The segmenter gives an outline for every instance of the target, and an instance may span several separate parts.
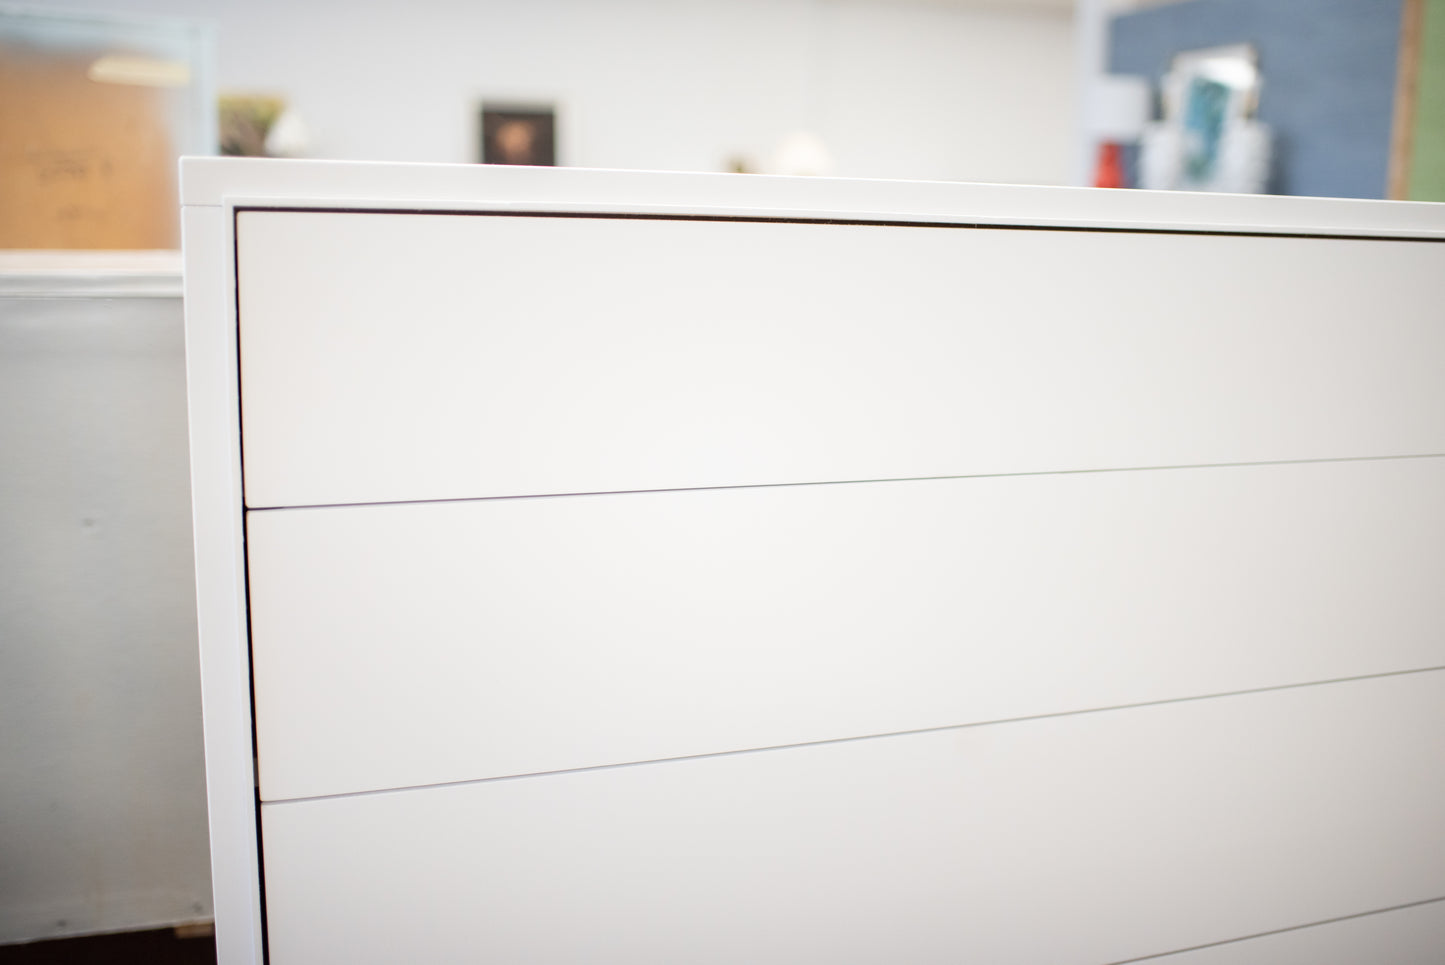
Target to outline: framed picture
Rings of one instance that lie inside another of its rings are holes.
[[[1149,188],[1252,193],[1266,191],[1271,154],[1270,130],[1254,118],[1260,96],[1261,78],[1256,50],[1250,45],[1243,44],[1177,53],[1162,83],[1163,122],[1146,127],[1140,160],[1141,186]]]
[[[1169,75],[1164,80],[1164,104],[1166,120],[1174,125],[1180,136],[1180,187],[1199,190],[1218,189],[1222,169],[1228,165],[1225,158],[1227,143],[1254,114],[1258,101],[1260,81],[1256,52],[1251,45],[1243,44],[1180,53],[1174,57]]]
[[[481,109],[480,159],[481,163],[543,166],[556,166],[555,110],[550,106],[501,106],[482,104]]]

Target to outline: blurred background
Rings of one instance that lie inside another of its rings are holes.
[[[176,157],[210,153],[352,160],[493,163],[1445,200],[1445,0],[408,0],[53,0],[25,6],[0,4],[0,961],[209,961],[210,892],[190,536]]]

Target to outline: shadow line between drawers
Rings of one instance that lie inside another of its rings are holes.
[[[498,776],[300,797],[263,799],[262,805],[286,804],[390,794],[430,788],[453,787],[671,763],[890,738],[1129,710],[1257,694],[1445,671],[1445,665],[1434,666],[1260,687],[1099,707],[1054,712],[899,731],[695,754]]]
[[[1337,923],[1371,916],[1421,907],[1445,901],[1445,896],[1432,898],[1316,921],[1188,947],[1150,955],[1111,962],[1106,965],[1130,965],[1141,962],[1153,961],[1187,953]]]
[[[670,487],[651,489],[583,491],[554,493],[526,493],[492,496],[466,497],[443,497],[408,500],[380,500],[352,502],[297,504],[269,506],[245,506],[248,513],[305,509],[473,502],[507,499],[541,499],[605,495],[634,495],[652,493],[691,492],[812,486],[823,486],[1004,478],[1232,468],[1437,459],[1445,457],[1445,453],[1415,453],[1409,454],[1312,458],[1127,467],[1110,467],[906,477],[892,477],[846,480],[820,480],[789,482],[728,484],[712,486]]]

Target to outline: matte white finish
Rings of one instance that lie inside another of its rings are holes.
[[[763,215],[982,224],[1063,226],[1430,238],[1445,238],[1438,204],[1173,192],[1079,190],[1068,188],[939,182],[860,180],[613,170],[557,169],[475,165],[255,160],[232,158],[184,158],[180,169],[183,204],[213,206],[260,202],[294,206],[466,210],[620,211],[638,213]]]
[[[1356,965],[1367,962],[1377,965],[1437,965],[1445,948],[1445,899],[1424,905],[1364,916],[1172,955],[1158,959],[1159,965]]]
[[[0,256],[0,944],[141,927],[161,927],[211,916],[187,464],[182,316],[179,265],[151,277],[174,290],[171,298],[141,298],[111,260]]]
[[[491,777],[885,733],[1445,665],[1445,458],[1361,462],[764,488],[250,512],[247,526],[262,798],[268,800]]]
[[[1135,261],[1104,265],[1056,240],[1021,246],[1007,265],[985,252],[975,259],[923,259],[959,279],[945,292],[894,254],[850,248],[822,271],[822,253],[858,232],[1067,239],[1073,235],[838,225],[815,247],[796,245],[784,253],[802,273],[766,263],[742,285],[782,297],[756,300],[773,327],[746,311],[720,329],[719,305],[752,308],[728,282],[702,279],[681,254],[711,255],[725,269],[742,246],[650,236],[652,273],[618,288],[608,245],[577,246],[576,218],[532,248],[554,263],[508,264],[517,235],[451,254],[457,229],[419,230],[423,223],[482,221],[350,214],[350,225],[377,218],[381,230],[352,237],[334,227],[309,232],[313,246],[275,238],[294,258],[267,256],[242,266],[243,329],[269,288],[313,296],[315,271],[346,299],[348,287],[370,288],[354,316],[292,315],[301,346],[330,329],[335,344],[290,370],[269,351],[254,360],[272,372],[260,382],[248,362],[248,413],[288,393],[302,422],[328,407],[338,365],[374,364],[378,376],[332,426],[353,434],[337,452],[390,452],[417,465],[398,472],[384,457],[365,473],[402,482],[394,498],[419,499],[415,487],[461,449],[463,464],[512,475],[512,484],[592,473],[619,486],[628,471],[649,485],[689,460],[708,486],[734,465],[695,438],[726,441],[729,420],[747,419],[758,429],[746,450],[774,469],[848,465],[861,440],[881,454],[935,456],[916,434],[957,446],[958,424],[991,427],[997,451],[1033,444],[1042,466],[1080,468],[1079,451],[1147,452],[1149,446],[1251,451],[1258,461],[1445,452],[1440,445],[1443,405],[1430,365],[1442,355],[1439,320],[1433,317],[1445,235],[1439,205],[443,166],[186,161],[187,225],[206,232],[197,256],[207,281],[191,289],[197,461],[198,556],[222,961],[256,962],[259,950],[230,273],[232,211],[257,204],[297,207],[743,216],[1353,236],[1347,240],[1094,235],[1088,251],[1121,250]],[[1116,962],[1442,896],[1439,673],[1394,676],[1000,725],[447,786],[266,803],[267,904],[273,962],[400,958],[1066,960],[1048,948]],[[1113,622],[1133,632],[1125,649],[1128,664],[1101,668],[1067,656],[1080,685],[1191,687],[1235,673],[1298,682],[1322,666],[1359,666],[1436,652],[1439,511],[1424,479],[1438,471],[1438,459],[1219,468],[1198,471],[1197,479],[1254,479],[1237,492],[1203,486],[1195,498],[1128,483],[1133,492],[1087,510],[1090,500],[1050,500],[1048,518],[1020,526],[1056,551],[1052,532],[1097,533],[1102,513],[1117,514],[1103,541],[1120,555],[1098,566],[1084,544],[1017,575],[1025,552],[1013,539],[991,567],[977,562],[977,583],[1026,602],[993,623],[1007,630],[1063,624],[1055,609],[1096,630]],[[737,533],[711,532],[746,562],[761,543],[780,561],[821,557],[794,537],[815,535],[838,514],[823,504],[795,512],[749,544],[749,530],[782,514],[743,514],[747,492],[680,492],[484,504],[512,528],[495,546],[474,538],[478,525],[437,526],[371,545],[328,530],[336,545],[302,554],[348,572],[359,593],[378,579],[415,597],[350,598],[371,614],[397,602],[486,600],[460,573],[398,576],[395,560],[363,578],[326,554],[354,546],[358,561],[410,546],[416,563],[491,558],[475,565],[513,594],[486,614],[519,630],[518,637],[610,616],[622,605],[598,600],[598,587],[639,602],[620,615],[653,635],[613,640],[624,658],[657,651],[661,628],[704,627],[708,661],[676,646],[653,663],[684,691],[697,676],[741,667],[717,655],[735,607],[717,617],[699,604],[739,598],[757,616],[789,611],[766,607],[767,580],[781,581],[817,605],[811,626],[837,628],[836,610],[868,615],[868,595],[881,591],[936,607],[943,594],[906,580],[913,559],[878,568],[867,547],[844,546],[817,568],[790,572],[770,559],[754,573],[720,572],[744,594],[695,583],[659,596],[627,582],[626,560],[653,542],[675,563],[629,562],[660,585],[720,567],[686,539],[709,519],[673,517],[673,536],[657,535],[676,505],[729,506]],[[1015,280],[949,377],[940,374],[938,333],[954,334],[947,321],[916,327],[941,305],[973,305],[988,266]],[[290,520],[472,519],[459,505],[258,511],[258,588],[277,577],[261,559]],[[918,516],[885,498],[863,505],[842,531],[868,536],[884,549],[916,546],[943,559],[968,562],[968,549],[940,548],[918,533]],[[603,707],[596,744],[604,749],[657,738],[657,688],[634,707]],[[852,379],[884,412],[907,416],[893,438],[834,386],[817,400],[820,438],[798,430],[808,409],[800,390]],[[821,673],[795,665],[776,693],[742,681],[769,713],[790,704],[796,725],[805,721]],[[797,487],[797,493],[995,485],[1019,496],[1064,482],[1056,477]],[[376,681],[362,647],[282,689]],[[913,687],[905,668],[854,649],[830,654],[873,683]],[[371,708],[384,725],[411,727],[410,715],[446,717],[458,704],[400,699]],[[524,734],[561,749],[591,722],[570,708]],[[949,421],[927,411],[994,381],[991,423],[966,409]],[[512,670],[565,651],[558,636],[528,648],[491,648]],[[429,352],[399,334],[434,331],[438,309],[473,308],[472,324],[443,325]],[[574,522],[626,549],[584,544],[522,520]],[[651,300],[652,315],[568,300],[565,291]],[[783,419],[738,392],[740,374],[784,400]],[[901,282],[893,299],[853,278],[882,264]],[[491,708],[505,713],[553,699],[546,689],[530,694],[499,693]],[[281,627],[303,658],[344,642],[308,639],[305,626]],[[1132,580],[1178,593],[1179,611],[1121,589]],[[460,693],[450,659],[435,666],[433,696]],[[711,399],[713,424],[657,409]],[[729,705],[721,716],[682,709],[706,726],[746,718],[753,707]],[[856,327],[818,333],[818,310],[852,313]],[[829,597],[810,581],[847,572],[863,578]],[[634,352],[599,338],[597,325],[647,339]],[[593,686],[616,687],[616,669],[592,653]],[[679,431],[669,454],[647,434],[671,419]],[[552,679],[600,704],[576,683],[575,667],[548,668]],[[532,437],[509,452],[495,444],[530,419]],[[993,369],[1035,377],[1033,400]],[[1270,482],[1296,470],[1316,481],[1289,491]],[[470,422],[459,410],[512,381]],[[624,533],[611,507],[646,506]],[[704,335],[748,333],[756,352]],[[1185,478],[1193,471],[1127,472],[1118,477]],[[574,581],[564,596],[526,576]],[[387,763],[399,756],[383,735],[372,755]],[[376,245],[353,262],[330,247]],[[1005,527],[992,517],[975,532],[1000,540]],[[515,340],[469,341],[502,325]],[[1239,609],[1205,606],[1211,586]],[[611,407],[627,426],[601,424],[596,410]],[[1129,649],[1160,628],[1158,651]],[[1055,595],[1030,597],[1036,570]],[[536,307],[589,309],[536,318]],[[606,729],[629,713],[646,726]],[[490,734],[484,756],[514,734]],[[363,329],[382,337],[369,347],[353,337]],[[513,297],[508,286],[527,285],[534,299]],[[623,459],[605,444],[633,441]],[[359,410],[378,422],[356,433]]]
[[[185,278],[186,333],[197,604],[217,956],[219,965],[260,965],[263,957],[249,666],[240,473],[232,246],[226,217],[220,209],[185,209],[181,214],[186,263]]]
[[[1445,895],[1445,770],[1445,673],[1437,672],[1086,715],[668,763],[263,806],[271,961],[277,965],[315,961],[883,962],[1104,963]]]
[[[1445,244],[1356,240],[1148,235],[800,224],[245,211],[238,218],[246,501],[252,507],[1236,462],[1445,452],[1445,408],[1436,404],[1445,339],[1433,294],[1445,272]],[[1200,283],[1201,264],[1229,284]],[[1037,281],[1037,265],[1052,265],[1046,285]]]

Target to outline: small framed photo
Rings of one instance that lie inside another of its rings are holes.
[[[1165,122],[1173,125],[1181,140],[1181,187],[1197,190],[1221,190],[1234,138],[1247,129],[1257,107],[1260,85],[1257,54],[1251,45],[1235,45],[1180,53],[1176,55],[1164,83]]]
[[[1270,127],[1255,118],[1262,84],[1257,53],[1252,46],[1246,44],[1177,53],[1162,83],[1163,121],[1145,126],[1139,159],[1139,182],[1144,188],[1257,194],[1268,190],[1273,159]]]
[[[484,104],[480,108],[481,117],[479,154],[481,163],[540,166],[556,166],[555,109],[550,106],[508,105]]]

